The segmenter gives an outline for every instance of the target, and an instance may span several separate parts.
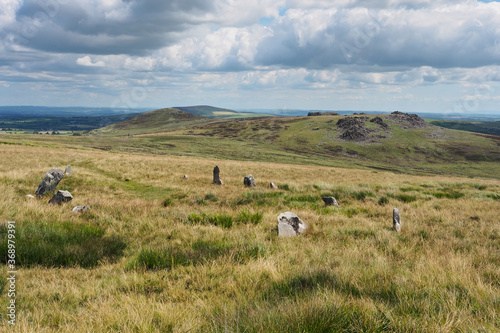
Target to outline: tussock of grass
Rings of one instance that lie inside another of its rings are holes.
[[[16,226],[16,240],[19,245],[16,249],[16,263],[23,267],[31,267],[37,265],[48,267],[69,267],[78,266],[86,268],[96,267],[101,261],[114,261],[122,256],[126,245],[118,236],[104,236],[104,231],[97,227],[89,225],[77,225],[70,222],[64,223],[36,223],[26,222]],[[0,226],[0,253],[7,253],[7,230],[6,226]],[[7,257],[2,255],[2,262],[7,263]]]

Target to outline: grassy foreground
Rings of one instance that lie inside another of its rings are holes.
[[[13,328],[6,325],[6,265],[0,275],[0,296],[1,331],[34,332],[333,332],[494,332],[500,329],[500,181],[442,176],[413,176],[374,171],[324,167],[133,154],[60,147],[0,144],[0,223],[16,220],[18,278],[17,283],[17,325]],[[62,180],[58,189],[70,191],[75,198],[71,203],[60,206],[47,205],[48,198],[28,199],[46,172],[53,167],[63,168],[72,164],[74,174]],[[306,235],[281,240],[277,235],[277,215],[285,210],[297,213],[310,227]],[[391,230],[392,207],[400,208],[403,224],[399,235]],[[225,186],[211,185],[212,169],[216,164],[220,167]],[[340,208],[323,207],[321,195],[334,195],[341,204]],[[250,189],[243,187],[243,177],[250,173],[255,177],[258,187]],[[5,263],[6,229],[4,224],[0,229],[0,249]],[[75,205],[90,205],[90,210],[83,214],[71,213]],[[276,182],[280,190],[267,189],[269,181]]]

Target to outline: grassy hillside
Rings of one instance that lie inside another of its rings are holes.
[[[201,116],[172,108],[166,108],[147,112],[127,120],[98,129],[91,132],[92,135],[123,135],[132,134],[151,133],[176,129],[190,126],[203,124],[209,122],[209,120]]]
[[[445,174],[478,177],[500,178],[499,164],[500,160],[500,137],[445,129],[440,127],[428,125],[423,122],[410,123],[402,115],[338,116],[306,117],[266,117],[247,119],[208,119],[175,110],[168,109],[153,112],[125,122],[94,131],[92,136],[80,138],[76,137],[61,139],[48,137],[4,135],[0,137],[0,142],[44,146],[62,145],[79,149],[83,147],[114,151],[181,156],[189,156],[235,160],[270,161],[293,164],[305,164],[390,171],[411,174]],[[124,137],[128,134],[139,134],[132,137]],[[339,121],[345,125],[339,126]]]
[[[441,176],[413,176],[380,171],[300,165],[165,156],[105,151],[76,146],[83,142],[27,141],[31,136],[10,136],[0,144],[0,223],[16,220],[17,260],[17,332],[337,332],[462,332],[477,331],[494,332],[500,330],[500,204],[500,181]],[[58,188],[72,192],[75,200],[61,206],[47,205],[48,198],[26,199],[26,194],[32,194],[48,169],[72,164],[74,175],[64,178]],[[281,239],[277,236],[277,214],[292,210],[311,226],[306,234],[297,238]],[[392,207],[399,207],[404,227],[399,235],[392,231]],[[5,269],[0,275],[0,308],[7,309]],[[324,207],[320,196],[335,195],[341,208]],[[214,165],[220,166],[224,186],[211,185]],[[258,187],[250,189],[243,186],[243,179],[249,172],[255,177]],[[90,210],[83,214],[71,213],[71,207],[90,204]],[[0,227],[0,247],[6,252],[6,226]],[[88,146],[94,145],[92,136],[67,140],[89,140]],[[271,180],[281,188],[273,191],[267,187]],[[300,126],[302,119],[289,126]]]

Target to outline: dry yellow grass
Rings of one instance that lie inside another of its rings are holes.
[[[492,332],[500,330],[500,207],[499,203],[500,181],[437,176],[424,177],[351,169],[113,153],[100,151],[0,144],[0,222],[15,220],[17,224],[64,223],[98,226],[109,236],[117,236],[127,244],[124,255],[115,262],[105,260],[94,268],[33,266],[19,268],[17,283],[17,323],[14,329],[6,324],[5,311],[8,299],[4,291],[0,299],[1,331],[32,332],[122,332],[263,331],[373,331],[479,331]],[[193,249],[197,243],[220,248],[225,251],[188,264],[156,270],[131,265],[143,249]],[[74,174],[63,179],[58,188],[70,190],[75,199],[69,204],[53,206],[47,204],[48,198],[27,200],[26,195],[34,193],[45,172],[54,167],[63,168],[72,164]],[[255,224],[238,224],[226,229],[214,225],[189,223],[189,214],[225,214],[234,217],[245,208],[252,213],[262,212],[262,222]],[[280,212],[292,210],[311,226],[307,235],[290,239],[277,238],[276,217]],[[340,193],[341,209],[324,208],[319,196],[326,193]],[[391,231],[393,206],[402,212],[403,225],[401,235]],[[224,187],[211,184],[214,165],[220,166]],[[250,189],[243,187],[243,177],[250,173],[256,178],[258,188]],[[72,213],[71,207],[90,204],[90,212],[80,215]],[[288,186],[289,190],[268,190],[269,181]],[[457,198],[435,197],[437,192],[463,194]],[[259,254],[246,256],[242,249],[262,248]],[[389,204],[378,204],[381,197],[388,198]],[[397,195],[415,196],[407,201]]]

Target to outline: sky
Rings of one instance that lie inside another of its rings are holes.
[[[486,111],[500,111],[500,3],[496,1],[454,0],[213,0],[0,0],[0,105],[76,106],[126,108],[154,108],[206,104],[235,109],[303,109],[470,113]]]

